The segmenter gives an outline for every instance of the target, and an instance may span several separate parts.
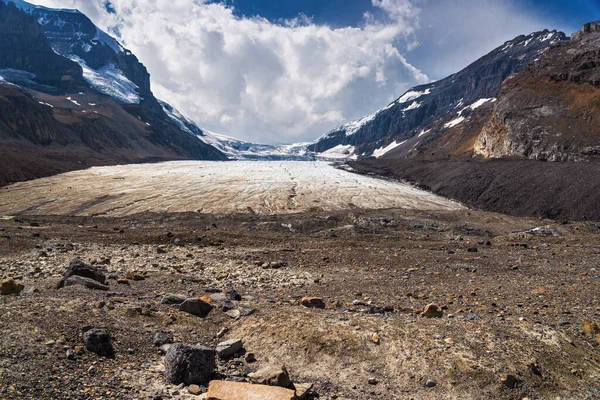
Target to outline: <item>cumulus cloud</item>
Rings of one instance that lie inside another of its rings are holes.
[[[477,2],[462,0],[372,0],[370,10],[358,26],[338,28],[315,24],[309,16],[301,15],[294,19],[274,22],[258,17],[250,18],[238,17],[230,6],[205,0],[51,0],[32,0],[46,6],[78,8],[104,29],[116,34],[121,42],[138,56],[150,71],[155,94],[173,105],[204,128],[253,141],[277,143],[288,143],[314,139],[332,128],[381,108],[412,86],[430,81],[428,75],[440,78],[464,66],[511,36],[540,27],[539,23],[505,0],[484,0]]]
[[[141,59],[151,72],[154,91],[157,97],[167,100],[202,127],[246,139],[267,142],[292,142],[313,139],[330,129],[351,119],[359,117],[390,101],[406,88],[428,81],[428,77],[406,61],[397,46],[397,41],[411,41],[418,18],[418,9],[408,0],[373,0],[373,5],[387,13],[385,20],[367,16],[361,26],[335,29],[314,23],[304,16],[282,23],[274,23],[262,18],[239,18],[232,9],[223,4],[196,0],[112,0],[110,4],[115,13],[106,12],[103,0],[39,0],[46,5],[78,8],[103,27],[119,33],[121,41]]]

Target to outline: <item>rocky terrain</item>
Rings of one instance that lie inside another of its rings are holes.
[[[527,64],[540,57],[552,45],[567,39],[562,32],[544,30],[527,35],[523,35],[505,43],[459,72],[437,82],[412,88],[389,105],[371,115],[344,125],[326,134],[307,148],[318,153],[334,148],[346,150],[346,158],[380,157],[387,153],[413,157],[423,153],[429,153],[425,149],[434,149],[437,159],[444,158],[448,155],[456,156],[463,153],[463,147],[453,143],[464,141],[463,129],[478,121],[478,114],[483,110],[487,110],[488,116],[495,99],[499,94],[502,82],[511,75],[523,71]]]
[[[7,399],[137,398],[142,399],[244,398],[247,393],[262,393],[262,398],[293,398],[294,391],[257,384],[287,386],[305,398],[334,399],[591,399],[599,397],[600,370],[597,333],[600,227],[593,223],[557,224],[543,220],[515,218],[473,211],[427,212],[400,210],[362,210],[275,215],[142,214],[123,218],[26,216],[0,220],[0,277],[2,281],[0,339],[0,397]],[[249,382],[253,385],[234,386],[226,382]],[[223,391],[235,394],[224,398]]]
[[[600,31],[592,29],[598,23],[585,25],[571,40],[560,43],[545,53],[543,57],[528,66],[527,70],[504,83],[502,92],[489,121],[482,130],[475,145],[475,153],[489,158],[516,157],[548,161],[588,161],[600,159],[599,127],[600,99],[600,57],[598,49],[600,44]]]

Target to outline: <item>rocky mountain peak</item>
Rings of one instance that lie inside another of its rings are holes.
[[[580,30],[572,35],[571,38],[573,40],[579,40],[584,36],[591,33],[596,32],[600,32],[600,20],[584,24]]]

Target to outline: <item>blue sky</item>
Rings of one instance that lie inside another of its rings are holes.
[[[243,17],[262,17],[274,22],[295,18],[299,15],[307,15],[314,23],[328,25],[335,28],[347,26],[360,26],[364,21],[364,14],[368,12],[379,16],[383,11],[373,5],[372,0],[218,0],[214,2],[223,2],[235,8],[236,15]],[[515,12],[530,16],[536,20],[528,31],[526,27],[521,33],[526,34],[539,29],[546,29],[563,31],[568,35],[579,29],[584,23],[600,19],[600,0],[504,0],[505,5],[512,8]],[[510,21],[501,21],[509,24],[505,35],[488,36],[486,43],[480,50],[473,53],[474,57],[483,55],[505,40],[511,40],[517,31],[515,27],[521,25],[510,26]],[[431,59],[430,55],[435,51],[431,48],[421,46],[415,51],[407,51],[405,55],[409,61],[418,64],[422,61]],[[418,66],[430,75],[431,79],[440,79],[455,71],[446,68],[442,69],[429,67],[425,64]],[[427,21],[427,7],[435,8],[442,2],[452,2],[447,0],[420,0],[422,7],[421,19]],[[476,59],[464,57],[463,62],[453,62],[452,66],[457,68],[467,65]],[[459,3],[468,4],[483,3],[487,0],[459,0]],[[431,28],[424,23],[418,35]],[[457,25],[464,23],[459,16],[453,22]],[[486,39],[486,33],[481,31],[482,39]]]
[[[458,71],[513,37],[545,29],[559,29],[570,35],[586,22],[600,19],[600,0],[321,0],[29,0],[50,7],[77,8],[88,16],[101,28],[113,34],[143,62],[150,72],[154,93],[197,123],[201,128],[254,142],[275,143],[290,143],[313,140],[338,126],[382,108],[414,86],[443,78]]]

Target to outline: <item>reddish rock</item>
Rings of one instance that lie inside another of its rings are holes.
[[[300,303],[305,307],[310,308],[314,308],[325,309],[326,306],[324,301],[322,298],[312,297],[305,297],[301,299]]]
[[[261,385],[255,385],[247,383],[243,383],[224,381],[220,381],[212,380],[209,385],[207,400],[294,400],[296,397],[294,391],[286,388]]]

